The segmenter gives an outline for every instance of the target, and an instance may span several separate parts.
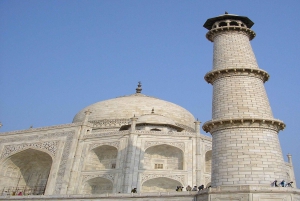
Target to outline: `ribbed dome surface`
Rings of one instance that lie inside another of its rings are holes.
[[[110,119],[129,119],[134,116],[139,117],[146,114],[150,114],[153,108],[155,109],[155,113],[163,116],[172,120],[178,124],[182,124],[191,128],[194,128],[194,123],[195,119],[192,114],[185,109],[173,103],[162,100],[152,97],[144,95],[140,93],[136,93],[131,95],[116,98],[95,103],[83,109],[74,116],[73,123],[83,121],[85,117],[85,111],[89,110],[91,113],[89,117],[88,121],[94,121]]]

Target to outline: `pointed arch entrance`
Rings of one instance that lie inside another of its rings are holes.
[[[160,144],[162,145],[158,145],[150,147],[145,150],[144,159],[144,168],[147,169],[155,169],[176,170],[183,170],[183,151],[180,149],[176,147],[165,144]]]
[[[157,178],[152,179],[145,181],[142,185],[142,192],[175,192],[177,186],[182,186],[182,184],[180,182],[173,179],[168,178],[164,177],[159,177]]]
[[[118,168],[116,167],[118,151],[116,147],[107,145],[102,145],[95,148],[94,148],[89,152],[85,162],[85,168],[83,168],[87,171],[91,171],[109,169],[114,169]]]
[[[212,151],[210,150],[211,151],[207,151],[205,155],[205,172],[210,173],[211,173],[211,171],[212,165],[211,167],[212,161]]]
[[[10,156],[3,161],[0,166],[0,189],[1,191],[11,195],[17,194],[28,195],[39,195],[44,194],[46,187],[52,164],[52,157],[48,154],[44,152],[29,148],[23,151],[14,154]]]
[[[113,183],[109,180],[101,177],[97,177],[92,179],[91,179],[85,182],[83,187],[82,194],[97,194],[112,193],[113,189]]]

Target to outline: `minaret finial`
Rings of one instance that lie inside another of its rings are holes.
[[[141,85],[142,87],[141,82],[140,80],[138,83],[138,87],[136,89],[136,93],[141,93],[142,90]]]

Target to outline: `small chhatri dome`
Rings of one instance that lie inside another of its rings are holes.
[[[141,85],[142,87],[140,80],[138,83],[138,87],[136,89],[136,93],[141,93],[142,90]]]
[[[230,20],[239,21],[243,23],[247,28],[251,28],[254,24],[255,23],[248,18],[249,17],[244,16],[240,16],[232,14],[228,14],[228,12],[225,12],[225,14],[215,17],[207,19],[203,26],[204,27],[209,30],[213,29],[214,28],[213,26],[216,22]]]

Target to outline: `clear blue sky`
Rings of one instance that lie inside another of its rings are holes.
[[[212,43],[205,38],[206,30],[202,26],[207,19],[227,12],[247,16],[256,23],[252,28],[257,34],[256,38],[251,42],[260,67],[268,72],[271,76],[270,80],[265,84],[273,112],[274,117],[284,121],[288,127],[279,136],[284,157],[290,152],[293,156],[293,160],[298,183],[300,187],[300,155],[299,148],[300,138],[298,125],[300,118],[299,90],[300,82],[300,41],[299,37],[300,1],[262,0],[242,1],[224,0],[220,1],[138,0],[134,1],[116,0],[97,1],[67,0],[61,1],[31,0],[0,0],[0,83],[1,95],[0,110],[1,132],[38,127],[70,123],[77,112],[90,104],[115,97],[134,93],[138,81],[142,81],[144,94],[157,97],[177,104],[187,109],[197,118],[203,122],[211,119],[212,86],[206,83],[202,77],[212,68]]]

